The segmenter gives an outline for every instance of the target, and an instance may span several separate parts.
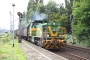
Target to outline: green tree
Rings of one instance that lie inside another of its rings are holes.
[[[70,31],[71,33],[71,28],[70,15],[72,14],[73,6],[73,1],[75,0],[65,0],[65,5],[67,17],[68,23],[68,29],[67,27],[69,33]]]
[[[57,10],[57,6],[56,8],[57,5],[56,2],[55,2],[51,0],[50,0],[46,6],[47,11],[51,12],[55,12],[56,14]]]
[[[63,4],[57,5],[59,4],[55,4],[57,3],[51,0],[49,0],[48,4],[46,5],[43,4],[43,0],[30,0],[28,4],[26,15],[27,17],[26,16],[28,23],[31,19],[32,15],[35,11],[38,11],[40,13],[46,13],[48,15],[49,19],[49,21],[56,22],[60,22],[62,25],[63,26],[67,28],[67,31],[70,31],[70,26],[69,17],[68,13],[69,13],[67,9],[68,8],[64,8]],[[69,6],[68,10],[70,8]],[[71,4],[67,3],[70,4],[68,6]]]
[[[79,42],[84,42],[84,44],[86,44],[86,46],[90,46],[90,21],[89,20],[90,19],[90,8],[89,7],[90,7],[90,0],[80,0],[78,3],[77,1],[74,2],[73,16],[74,15],[75,25],[74,29],[75,30],[74,33],[76,37]],[[85,43],[86,42],[86,43]]]
[[[44,12],[45,8],[44,10],[43,0],[31,0],[28,2],[27,11],[27,16],[26,14],[27,18],[26,16],[28,22],[32,20],[31,19],[32,15],[36,12],[34,11]]]
[[[61,4],[59,5],[54,2],[55,1],[50,0],[47,5],[46,4],[45,10],[49,17],[49,21],[52,22],[59,22],[63,25],[62,26],[66,27],[66,28],[69,33],[70,29],[70,24],[69,26],[70,23],[68,19],[67,10],[68,9],[64,8],[63,4]]]

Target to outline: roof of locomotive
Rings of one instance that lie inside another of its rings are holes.
[[[46,20],[35,20],[37,21],[33,21],[33,23],[45,23],[49,21]],[[31,23],[32,23],[32,22],[31,21]]]

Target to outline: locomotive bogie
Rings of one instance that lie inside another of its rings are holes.
[[[58,49],[56,48],[62,48],[66,46],[66,41],[64,40],[62,40],[58,38],[56,39],[44,40],[42,40],[43,46],[45,49],[56,49],[54,48]]]

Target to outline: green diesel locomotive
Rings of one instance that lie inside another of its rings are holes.
[[[45,20],[41,21],[43,20],[40,20],[36,21],[38,20],[35,21],[30,23],[28,26],[21,29],[22,31],[22,36],[18,38],[22,38],[27,40],[37,45],[46,49],[57,49],[62,48],[66,46],[65,36],[66,30],[64,27],[62,27],[60,23],[55,23],[49,22]]]
[[[17,30],[17,34],[19,39],[18,40],[20,43],[22,39],[28,40],[29,41],[37,45],[46,49],[58,49],[62,48],[66,46],[66,40],[65,39],[66,29],[63,27],[62,26],[60,23],[49,22],[48,20],[50,19],[47,20],[47,16],[43,14],[36,13],[36,15],[35,13],[32,17],[32,21],[34,22],[30,22],[29,25],[28,25],[25,27],[23,27]]]

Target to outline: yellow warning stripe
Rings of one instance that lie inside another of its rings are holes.
[[[31,29],[31,31],[40,31],[40,35],[42,32],[40,28],[32,28],[28,30],[29,34]]]
[[[51,26],[48,26],[48,28],[50,32],[51,36],[57,36],[58,34],[57,30],[56,33],[53,33]],[[58,26],[58,29],[60,29],[60,26]]]

